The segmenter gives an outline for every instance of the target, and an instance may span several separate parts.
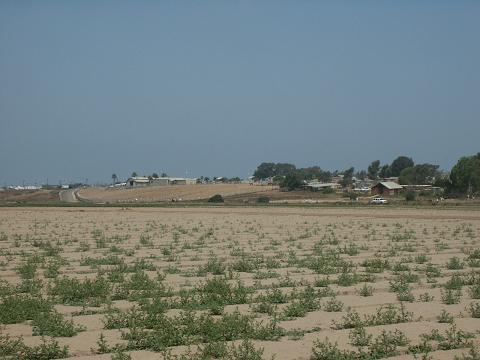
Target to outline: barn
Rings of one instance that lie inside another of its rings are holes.
[[[395,195],[399,193],[403,190],[403,186],[400,185],[394,182],[391,182],[387,181],[385,182],[379,182],[373,186],[371,188],[371,194],[374,195],[387,195],[385,196]]]

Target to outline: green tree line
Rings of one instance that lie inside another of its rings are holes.
[[[255,179],[260,180],[271,179],[285,189],[290,190],[300,188],[306,181],[315,180],[322,182],[330,182],[333,176],[344,175],[341,184],[345,189],[352,185],[354,176],[361,180],[368,178],[373,181],[391,177],[398,177],[399,184],[410,185],[423,185],[430,184],[444,189],[445,193],[451,196],[460,196],[467,195],[474,196],[480,194],[480,152],[475,155],[461,157],[449,173],[441,172],[438,165],[426,163],[415,164],[412,158],[403,155],[396,158],[389,164],[381,164],[380,160],[373,160],[366,170],[361,170],[355,173],[353,167],[342,171],[330,171],[324,170],[317,166],[298,168],[293,164],[285,163],[262,162],[253,173]]]

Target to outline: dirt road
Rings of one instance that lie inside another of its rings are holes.
[[[59,193],[59,195],[60,201],[67,202],[78,202],[78,200],[76,194],[76,190],[78,189],[67,189],[69,190],[64,190]]]

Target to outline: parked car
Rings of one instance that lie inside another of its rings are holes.
[[[388,202],[387,200],[381,197],[375,197],[369,202],[372,204],[387,204]]]

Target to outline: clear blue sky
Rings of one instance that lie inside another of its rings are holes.
[[[433,162],[448,170],[460,156],[476,153],[480,148],[480,1],[94,1],[4,1],[0,2],[0,183],[73,181],[110,181],[112,172],[125,179],[133,170],[140,174],[164,171],[172,175],[207,176],[249,176],[262,161],[292,162],[298,166],[318,165],[325,169],[366,168],[373,159],[390,162],[398,155],[409,155],[417,162]]]

